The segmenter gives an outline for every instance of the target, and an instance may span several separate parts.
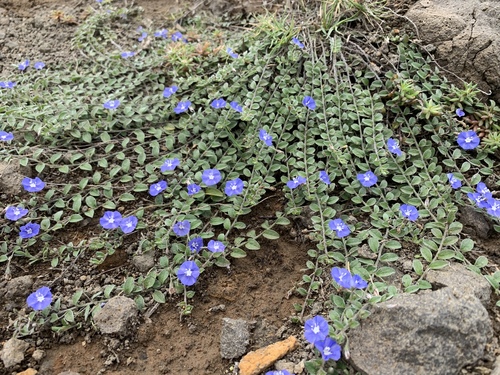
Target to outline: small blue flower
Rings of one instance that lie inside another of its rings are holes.
[[[35,236],[38,235],[40,228],[40,224],[30,222],[25,225],[20,227],[20,237],[24,239],[30,238]]]
[[[21,218],[25,216],[29,211],[30,210],[20,207],[18,207],[10,206],[6,208],[5,217],[7,219],[14,221],[16,221]]]
[[[230,102],[230,107],[234,110],[240,113],[244,112],[243,111],[242,107],[235,101],[231,101],[233,102]]]
[[[214,253],[218,252],[222,252],[225,250],[225,246],[222,242],[214,240],[210,240],[207,246],[208,250],[209,250]]]
[[[166,181],[162,180],[158,182],[150,185],[149,190],[149,194],[154,197],[158,195],[158,194],[162,192],[166,189],[168,185]]]
[[[178,236],[185,236],[189,234],[190,228],[190,223],[188,220],[186,220],[177,222],[173,225],[173,229],[174,233]]]
[[[294,374],[290,374],[287,370],[282,369],[284,370],[280,370],[270,371],[266,372],[265,375],[292,375]]]
[[[240,56],[237,53],[233,52],[234,51],[230,48],[227,48],[226,51],[232,58],[237,58]]]
[[[336,341],[329,337],[328,337],[323,340],[315,342],[315,346],[320,352],[324,361],[328,361],[328,360],[332,359],[336,361],[340,359],[341,355],[341,347]]]
[[[120,105],[120,101],[118,100],[109,100],[103,104],[103,107],[106,109],[112,110],[116,110],[119,106]]]
[[[46,66],[45,63],[44,63],[40,61],[38,63],[37,61],[34,65],[34,68],[38,70],[40,70],[44,68]]]
[[[224,99],[220,98],[212,101],[211,106],[216,109],[224,108],[226,105],[226,101]]]
[[[357,178],[361,185],[365,187],[370,187],[377,183],[378,179],[376,175],[372,172],[368,171],[363,174],[357,174]]]
[[[462,185],[461,181],[457,178],[455,177],[453,173],[448,173],[447,176],[450,184],[453,189],[457,189],[461,187]]]
[[[360,275],[354,274],[356,275],[352,275],[351,282],[351,288],[353,287],[357,289],[363,289],[367,287],[368,285],[368,284]]]
[[[175,114],[179,114],[187,111],[188,110],[191,103],[190,101],[180,101],[174,109]]]
[[[487,212],[492,216],[496,217],[500,217],[500,200],[492,198],[488,198],[487,201],[489,207],[487,207]]]
[[[389,138],[387,141],[387,146],[390,152],[398,156],[401,156],[402,154],[398,141],[392,138]]]
[[[43,310],[51,304],[52,300],[52,294],[49,287],[44,286],[40,288],[33,293],[30,294],[27,298],[27,305],[35,310]]]
[[[327,172],[323,170],[319,172],[319,179],[326,184],[329,185],[331,184],[331,182]]]
[[[12,89],[13,87],[17,85],[17,83],[12,81],[1,81],[0,84],[0,88]]]
[[[141,36],[138,38],[138,41],[142,42],[148,35],[148,33],[146,32],[142,32]]]
[[[103,0],[96,0],[97,3],[102,3]]]
[[[480,143],[480,139],[475,131],[471,130],[469,131],[465,131],[460,133],[457,138],[457,142],[462,149],[467,150],[473,149],[477,147]]]
[[[171,40],[175,42],[180,41],[182,41],[187,42],[187,41],[183,36],[181,32],[178,31],[171,35]]]
[[[177,92],[178,88],[178,86],[174,86],[176,85],[169,87],[164,88],[163,95],[164,98],[168,98],[176,92]]]
[[[115,229],[119,227],[122,219],[122,215],[117,211],[106,211],[102,217],[100,219],[100,225],[105,229],[111,229],[109,230]]]
[[[334,231],[336,232],[336,236],[340,238],[342,238],[350,234],[351,232],[350,228],[347,226],[343,220],[339,218],[339,219],[330,220],[329,224],[329,228]]]
[[[192,252],[199,252],[203,247],[203,239],[200,237],[196,237],[188,241],[188,246]]]
[[[182,263],[177,272],[177,276],[182,284],[186,286],[192,286],[196,281],[199,276],[200,272],[199,268],[194,261],[186,261]]]
[[[346,289],[350,289],[352,282],[352,276],[349,270],[348,270],[344,268],[334,267],[331,271],[331,275],[335,282],[342,287]]]
[[[180,163],[180,162],[178,158],[175,158],[171,159],[166,159],[160,169],[161,169],[161,172],[170,171],[174,170]]]
[[[485,195],[492,192],[488,188],[485,183],[481,182],[479,182],[476,186],[476,191],[481,194],[484,195]]]
[[[4,141],[5,142],[10,141],[14,138],[13,133],[2,131],[0,131],[0,141]]]
[[[304,45],[297,37],[293,37],[292,40],[292,42],[300,48],[303,49],[304,47]]]
[[[207,169],[209,170],[205,170],[202,174],[202,180],[205,185],[210,186],[215,185],[220,181],[222,177],[220,172],[216,169]]]
[[[311,97],[309,96],[305,96],[302,102],[302,104],[308,108],[308,109],[313,110],[316,108],[316,104],[315,100]]]
[[[201,189],[202,188],[198,185],[193,183],[187,186],[188,195],[190,195],[190,196],[198,193]]]
[[[228,181],[227,182],[225,188],[225,192],[227,196],[231,196],[241,194],[243,190],[244,186],[243,181],[239,178],[238,178]]]
[[[329,327],[327,322],[322,316],[316,316],[307,320],[304,325],[304,335],[307,341],[313,344],[319,341],[323,341],[328,335],[329,331]]]
[[[488,200],[492,197],[491,193],[487,193],[486,195],[476,192],[472,193],[467,193],[467,196],[480,208],[484,208],[486,209],[490,207]]]
[[[22,185],[25,190],[29,192],[37,192],[41,191],[45,187],[45,183],[38,177],[36,177],[32,179],[28,177],[24,177],[22,181]]]
[[[122,58],[127,59],[134,56],[135,54],[135,52],[131,51],[124,51],[126,52],[122,52],[121,55]]]
[[[30,60],[28,59],[18,65],[18,69],[21,71],[23,71],[29,66],[30,62]]]
[[[465,116],[465,111],[464,113],[463,109],[459,108],[457,108],[455,112],[457,116],[461,118],[461,117]]]
[[[154,33],[154,36],[160,38],[160,37],[165,39],[166,37],[167,39],[168,34],[168,30],[164,29],[162,29]]]
[[[137,217],[135,216],[129,216],[131,217],[124,218],[121,220],[119,225],[122,231],[126,234],[130,233],[136,228],[138,221]]]
[[[306,183],[307,179],[301,176],[298,176],[287,182],[287,187],[291,188],[289,189],[294,189],[298,187],[300,185]]]
[[[268,146],[272,146],[272,140],[273,140],[272,136],[269,135],[264,129],[260,129],[259,136],[260,140],[264,141],[264,143]]]
[[[415,221],[419,216],[419,213],[416,207],[411,205],[403,204],[400,206],[400,210],[403,217],[406,218],[411,221]]]

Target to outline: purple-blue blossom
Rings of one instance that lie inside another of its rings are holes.
[[[0,141],[4,141],[5,142],[10,141],[14,139],[13,133],[4,131],[0,131]]]
[[[188,241],[188,246],[192,252],[198,252],[204,247],[203,240],[201,237],[196,237]]]
[[[465,131],[460,133],[457,138],[457,142],[462,149],[466,150],[470,150],[475,148],[479,145],[480,141],[480,139],[475,131],[471,130],[467,131]]]
[[[272,136],[267,133],[264,129],[260,129],[259,134],[259,139],[263,141],[267,146],[272,146],[272,140],[273,140]]]
[[[16,86],[17,83],[12,81],[1,81],[0,84],[0,88],[12,89],[12,88]]]
[[[172,228],[175,234],[180,237],[188,235],[190,230],[190,223],[188,220],[184,220],[175,223]]]
[[[357,178],[361,185],[365,187],[370,187],[376,184],[378,180],[377,176],[371,171],[367,171],[367,172],[361,174],[357,174]]]
[[[292,40],[292,42],[300,48],[303,49],[304,47],[304,45],[297,37],[293,37]]]
[[[455,177],[453,173],[448,173],[447,176],[450,184],[453,189],[457,189],[461,187],[462,185],[461,181],[456,177]]]
[[[177,31],[178,32],[174,32],[171,37],[171,40],[175,42],[180,41],[188,42],[187,41],[181,32]]]
[[[165,87],[165,88],[163,92],[163,96],[164,98],[168,98],[176,92],[177,92],[178,88],[179,87],[174,85],[170,87]]]
[[[180,160],[177,158],[173,158],[171,159],[166,159],[160,168],[161,172],[170,171],[174,170],[180,163]]]
[[[231,101],[233,102],[230,102],[230,107],[234,110],[240,113],[244,112],[243,111],[242,107],[235,101]]]
[[[322,316],[316,316],[307,320],[304,325],[304,335],[307,341],[313,344],[317,343],[316,342],[324,340],[328,335],[329,331],[329,327],[327,322]]]
[[[289,189],[294,189],[298,187],[298,186],[307,182],[306,178],[301,176],[298,176],[287,182],[287,187],[291,188]]]
[[[319,172],[319,179],[326,184],[329,185],[331,184],[331,182],[327,172],[323,170]]]
[[[199,276],[200,270],[196,263],[193,261],[186,261],[182,263],[177,272],[177,276],[182,284],[186,286],[190,286],[194,284]]]
[[[28,296],[26,301],[28,306],[36,310],[42,310],[48,307],[51,303],[53,297],[49,287],[43,286]]]
[[[222,252],[225,250],[225,246],[221,241],[211,240],[208,243],[207,247],[209,251],[216,253],[217,252]]]
[[[121,53],[121,57],[125,59],[127,59],[134,56],[135,54],[135,52],[131,51],[125,51]]]
[[[208,169],[202,172],[202,180],[205,185],[210,186],[215,185],[220,181],[222,177],[220,172],[216,169]]]
[[[238,54],[234,52],[231,48],[227,48],[226,51],[232,58],[238,58],[239,56]]]
[[[399,143],[398,141],[392,138],[389,138],[387,141],[387,146],[390,152],[396,155],[397,156],[401,156],[402,154],[402,152],[400,148]]]
[[[190,196],[198,193],[201,189],[202,188],[198,185],[193,183],[187,186],[188,195],[190,195]]]
[[[29,66],[30,62],[30,60],[28,59],[18,65],[18,69],[21,71],[23,71]]]
[[[487,201],[488,206],[487,209],[488,214],[495,217],[500,217],[500,199],[488,198]]]
[[[25,216],[29,212],[28,209],[18,206],[19,207],[10,206],[6,208],[5,214],[5,218],[14,221],[16,221],[21,218]]]
[[[40,224],[30,222],[25,225],[20,227],[20,237],[24,239],[31,238],[39,234],[40,228]]]
[[[216,109],[224,108],[226,106],[226,102],[223,98],[219,98],[212,101],[211,106],[212,107]]]
[[[302,104],[306,107],[311,110],[315,110],[316,106],[316,102],[315,101],[312,97],[308,96],[305,96],[303,99]]]
[[[347,226],[343,220],[339,218],[339,219],[330,220],[329,224],[329,228],[334,231],[336,232],[336,236],[340,238],[341,238],[345,237],[351,233],[351,229]]]
[[[29,192],[38,192],[44,189],[45,185],[45,183],[38,177],[33,178],[35,179],[28,178],[30,177],[24,177],[22,181],[22,185],[25,190]]]
[[[46,66],[45,63],[44,63],[40,61],[39,61],[34,64],[34,68],[37,70],[41,70],[42,69]]]
[[[341,347],[336,341],[329,337],[327,337],[323,340],[315,342],[315,346],[320,352],[324,361],[327,361],[331,359],[336,361],[340,359],[341,355]]]
[[[122,231],[127,234],[132,232],[136,228],[138,221],[137,217],[135,216],[129,216],[131,217],[122,218],[119,225]]]
[[[465,111],[464,113],[463,109],[459,108],[457,108],[455,112],[457,116],[461,118],[461,117],[465,116]]]
[[[160,30],[155,32],[154,35],[156,37],[160,38],[164,38],[164,39],[168,37],[168,30],[164,29],[162,29]]]
[[[280,370],[270,371],[266,372],[265,375],[292,375],[294,374],[290,374],[287,370],[282,369],[284,370]]]
[[[142,42],[148,35],[148,33],[146,32],[142,32],[141,36],[138,39],[139,42]]]
[[[239,178],[235,178],[237,179],[230,180],[226,182],[225,191],[226,195],[229,196],[237,195],[242,193],[244,186],[243,181]]]
[[[180,101],[174,109],[175,114],[179,114],[187,111],[189,108],[191,104],[192,103],[188,100],[189,101]]]
[[[405,204],[400,205],[400,210],[403,217],[411,221],[415,221],[419,217],[419,213],[416,207],[411,205]]]
[[[168,185],[166,181],[163,180],[159,181],[159,182],[151,184],[149,188],[149,194],[154,197],[158,195],[158,194],[162,192],[166,189]]]
[[[103,107],[106,109],[112,110],[116,110],[119,106],[120,105],[120,101],[118,100],[110,100],[104,103],[103,102]]]
[[[111,230],[119,227],[122,219],[122,215],[117,211],[106,211],[100,219],[100,225],[105,229]]]

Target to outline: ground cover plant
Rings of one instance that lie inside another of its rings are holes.
[[[211,35],[200,34],[195,22],[185,34],[170,28],[148,29],[140,24],[134,42],[120,41],[116,26],[131,10],[104,4],[88,17],[75,36],[75,46],[81,50],[82,60],[54,69],[39,62],[21,61],[16,73],[1,82],[0,133],[2,159],[31,168],[32,173],[22,181],[23,193],[2,203],[0,261],[9,276],[11,262],[41,263],[60,268],[82,259],[97,265],[121,247],[130,247],[135,255],[151,251],[161,255],[149,273],[127,277],[121,285],[102,285],[100,291],[79,290],[71,295],[51,288],[51,279],[27,298],[28,314],[20,314],[10,327],[14,336],[23,337],[43,329],[61,332],[91,324],[91,319],[111,297],[120,294],[133,298],[141,312],[177,294],[180,317],[192,312],[197,279],[211,266],[230,267],[231,258],[245,257],[248,251],[260,250],[259,239],[278,239],[278,227],[289,225],[292,219],[309,211],[311,225],[303,230],[312,244],[298,292],[305,302],[295,305],[306,340],[317,348],[317,359],[307,363],[308,373],[321,374],[350,349],[346,334],[369,314],[369,306],[397,295],[432,288],[425,278],[427,270],[445,268],[451,260],[464,262],[470,269],[482,273],[498,291],[500,273],[489,272],[487,258],[470,256],[475,243],[461,233],[463,225],[456,220],[458,206],[468,204],[486,211],[497,224],[500,204],[483,181],[498,181],[495,171],[499,109],[494,103],[482,104],[473,85],[458,87],[450,84],[407,37],[396,34],[370,41],[360,32],[345,33],[345,24],[378,19],[379,11],[353,8],[351,2],[321,3],[322,19],[310,29],[296,27],[290,17],[262,16],[251,31],[235,35],[215,30]],[[286,198],[286,209],[265,221],[260,230],[248,230],[243,217],[275,190]],[[374,66],[372,57],[359,47],[387,43],[397,58],[392,64]],[[391,278],[402,248],[413,250],[413,271],[403,275],[400,289]],[[64,233],[84,225],[88,235],[78,243],[66,242]],[[318,299],[325,299],[325,316],[308,317],[311,305]]]

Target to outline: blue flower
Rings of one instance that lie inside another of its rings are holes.
[[[37,192],[41,191],[45,187],[45,183],[38,177],[36,177],[32,179],[28,177],[24,177],[22,181],[22,185],[25,190],[29,192]]]
[[[20,237],[24,239],[30,238],[35,236],[38,235],[40,228],[40,224],[30,222],[25,225],[20,227]]]
[[[30,60],[28,59],[18,65],[18,69],[21,71],[23,71],[29,66],[30,62]]]
[[[131,51],[121,52],[121,57],[125,59],[132,57],[135,55],[135,52]]]
[[[244,186],[243,181],[239,178],[238,178],[231,180],[227,181],[225,188],[225,192],[227,196],[231,196],[241,194],[243,190]]]
[[[331,184],[331,182],[327,172],[323,170],[319,172],[319,179],[326,184],[329,185]]]
[[[276,370],[274,371],[269,371],[264,375],[292,375],[294,374],[290,374],[287,370]]]
[[[260,129],[259,136],[260,140],[261,140],[268,146],[272,146],[272,140],[273,140],[272,136],[269,135],[264,129]]]
[[[200,272],[199,268],[194,261],[186,261],[182,263],[177,272],[177,276],[182,284],[186,286],[190,286],[194,284],[199,276]]]
[[[122,231],[127,234],[132,232],[136,227],[138,222],[138,220],[136,216],[129,216],[131,217],[124,218],[121,220],[119,225]]]
[[[234,51],[230,48],[227,48],[226,51],[232,58],[237,58],[240,56],[237,53],[233,52]]]
[[[5,217],[5,218],[10,220],[15,221],[25,216],[29,211],[30,210],[20,207],[19,207],[10,206],[6,208]]]
[[[175,114],[179,114],[187,111],[188,110],[191,103],[190,101],[180,101],[174,109]]]
[[[4,88],[11,89],[15,86],[16,86],[17,83],[12,81],[1,81],[0,84],[0,88]]]
[[[109,230],[115,229],[119,227],[122,219],[122,215],[117,211],[106,211],[102,217],[100,219],[100,225],[105,229],[111,229]]]
[[[180,163],[180,162],[178,158],[175,158],[171,159],[166,159],[160,169],[161,169],[161,172],[170,171],[174,170]]]
[[[34,68],[38,70],[40,70],[44,68],[46,66],[45,63],[44,63],[40,61],[38,63],[37,61],[34,65]]]
[[[480,208],[486,208],[486,209],[490,207],[488,200],[488,199],[492,198],[491,193],[486,193],[488,194],[484,195],[478,192],[474,192],[476,193],[467,193],[467,196]]]
[[[180,221],[175,223],[172,228],[175,234],[180,237],[188,235],[190,230],[190,222],[187,220],[183,220],[185,221]]]
[[[351,288],[352,280],[352,276],[349,270],[348,270],[344,268],[334,267],[331,271],[331,275],[337,284],[346,289],[350,289]]]
[[[244,112],[243,111],[242,107],[235,101],[231,101],[233,102],[230,102],[230,107],[234,110],[240,113]]]
[[[158,194],[162,192],[166,189],[168,185],[166,181],[162,180],[158,182],[150,185],[149,190],[149,194],[154,197],[158,195]]]
[[[450,184],[453,189],[457,189],[461,187],[462,185],[461,181],[452,174],[454,173],[448,173],[447,176]]]
[[[400,147],[398,141],[392,138],[389,138],[387,141],[387,146],[390,152],[398,156],[401,156],[402,154],[402,150],[401,152]]]
[[[196,237],[188,241],[188,246],[192,252],[199,252],[203,246],[203,239],[200,237]]]
[[[304,45],[297,37],[293,37],[292,40],[292,42],[300,48],[303,49],[304,47]]]
[[[52,294],[49,287],[44,286],[40,288],[33,293],[30,294],[27,298],[27,305],[35,310],[42,310],[46,308],[51,304],[52,300]]]
[[[167,38],[168,34],[168,30],[164,29],[162,29],[154,33],[155,38],[156,37]]]
[[[357,174],[357,178],[361,185],[365,187],[370,187],[377,183],[378,179],[376,175],[372,172],[368,171],[363,174]]]
[[[305,96],[302,102],[302,104],[308,108],[308,109],[313,110],[316,108],[316,103],[313,98],[309,96]]]
[[[457,108],[455,112],[458,117],[462,117],[465,116],[465,111],[464,113],[463,109],[459,108]]]
[[[118,100],[109,100],[103,104],[103,107],[106,109],[112,110],[116,110],[120,104],[120,101]]]
[[[208,243],[207,247],[210,251],[215,253],[218,252],[222,252],[225,250],[225,246],[222,242],[214,240],[210,240]]]
[[[14,137],[12,133],[3,131],[0,131],[0,141],[11,141]]]
[[[484,195],[485,195],[492,192],[488,188],[485,183],[481,182],[479,182],[476,186],[476,191],[481,194]]]
[[[352,275],[351,282],[351,288],[353,287],[357,289],[363,289],[367,287],[368,285],[368,284],[360,275],[356,274],[354,275]]]
[[[205,185],[210,186],[215,185],[220,181],[222,177],[220,172],[216,169],[207,169],[209,170],[205,170],[202,174],[202,180]]]
[[[172,33],[171,40],[175,42],[176,42],[180,40],[187,42],[187,41],[183,36],[181,32],[178,31],[173,34]]]
[[[400,206],[400,210],[403,217],[406,218],[411,221],[415,221],[419,216],[419,213],[416,207],[411,205],[403,204]]]
[[[178,88],[178,87],[174,85],[175,86],[167,87],[165,88],[163,92],[163,96],[164,98],[168,98],[176,92],[177,92]]]
[[[467,150],[473,149],[477,147],[478,146],[480,142],[480,138],[478,136],[475,131],[471,130],[469,131],[465,131],[460,133],[457,138],[457,142],[462,149]]]
[[[327,322],[322,316],[316,316],[307,320],[304,325],[304,335],[307,341],[313,344],[319,341],[323,341],[328,335],[329,331],[329,327]]]
[[[336,341],[329,337],[328,337],[323,340],[315,342],[315,346],[320,352],[324,361],[332,359],[336,361],[340,359],[341,355],[341,347]]]
[[[142,32],[141,36],[138,38],[138,41],[142,42],[148,35],[148,33],[146,32]]]
[[[220,98],[212,101],[211,106],[216,109],[224,108],[226,105],[226,101],[224,99]]]
[[[193,183],[194,184],[189,184],[187,187],[188,195],[193,195],[198,193],[201,189],[202,188],[198,185]]]
[[[301,176],[298,176],[287,182],[287,186],[291,189],[295,189],[296,188],[300,185],[306,183],[307,179]]]
[[[488,198],[487,201],[489,207],[487,207],[487,213],[495,217],[500,217],[500,200],[492,198]]]
[[[103,0],[96,0],[97,3],[102,3]]]
[[[350,228],[347,226],[343,220],[339,218],[339,219],[330,220],[329,224],[329,228],[334,231],[336,232],[336,236],[340,238],[342,238],[350,234],[351,232]]]

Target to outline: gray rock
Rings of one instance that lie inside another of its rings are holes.
[[[34,281],[32,275],[25,275],[27,276],[22,276],[11,279],[7,284],[6,289],[6,298],[9,298],[23,296],[27,297],[32,291],[31,291]]]
[[[220,353],[222,358],[231,359],[237,358],[242,356],[246,353],[250,335],[248,327],[250,326],[245,320],[237,319],[223,318],[223,322],[222,327],[220,341]]]
[[[482,276],[469,270],[461,264],[455,263],[449,267],[439,270],[429,270],[426,279],[432,284],[438,284],[449,287],[458,299],[467,294],[477,297],[486,308],[489,303],[491,294],[491,284]]]
[[[138,312],[134,300],[123,296],[117,296],[110,299],[96,315],[94,321],[102,333],[107,334],[112,334],[125,335],[136,317]]]
[[[464,365],[472,363],[482,358],[486,344],[492,335],[492,325],[487,311],[478,299],[470,294],[457,299],[451,288],[444,288],[436,291],[414,295],[403,295],[374,306],[372,313],[368,318],[362,321],[360,327],[350,332],[349,338],[351,361],[355,367],[369,375],[388,375],[427,374],[456,375]]]
[[[72,371],[65,371],[58,374],[59,375],[80,375],[79,373]]]
[[[5,368],[8,368],[16,365],[20,363],[24,360],[24,352],[29,348],[29,344],[23,341],[13,337],[6,342],[5,343],[1,352],[0,353],[0,359],[3,361]]]
[[[12,195],[19,195],[22,191],[22,187],[21,182],[24,177],[32,175],[29,168],[20,166],[17,162],[12,161],[11,163],[0,162],[0,191],[7,194]]]
[[[496,1],[474,0],[420,0],[410,8],[406,15],[417,27],[423,44],[433,43],[437,48],[435,55],[440,64],[458,75],[465,80],[477,82],[484,91],[492,90],[494,98],[498,100],[500,96],[500,76],[498,72],[500,68],[500,3]]]
[[[472,206],[463,206],[459,208],[460,214],[459,220],[464,226],[464,232],[472,235],[476,235],[482,239],[488,239],[493,226],[490,219],[486,215],[486,214],[475,210]]]
[[[45,356],[45,351],[40,349],[37,349],[33,352],[32,357],[33,359],[38,362],[42,360]]]
[[[134,256],[131,261],[134,266],[138,271],[142,272],[146,272],[150,270],[155,264],[154,253],[150,251],[145,253],[141,255]]]

